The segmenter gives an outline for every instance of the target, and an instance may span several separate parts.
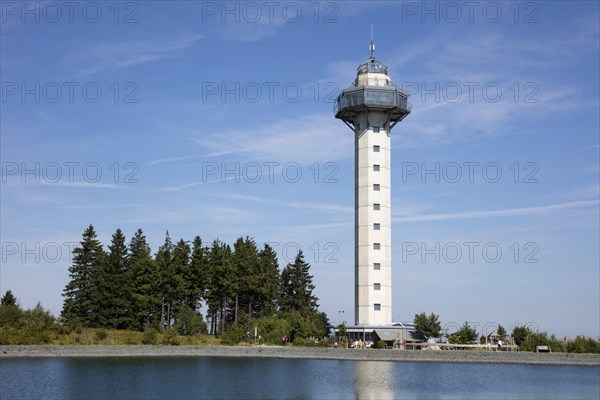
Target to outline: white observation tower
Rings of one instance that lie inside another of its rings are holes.
[[[409,114],[408,94],[396,87],[388,75],[387,67],[374,58],[374,44],[371,38],[370,59],[358,67],[356,78],[352,86],[342,91],[335,103],[335,116],[351,128],[355,136],[355,325],[383,326],[392,324],[391,203],[390,139],[391,129]]]

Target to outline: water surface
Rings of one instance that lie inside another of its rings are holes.
[[[600,367],[428,363],[247,358],[148,357],[144,358],[65,358],[3,359],[0,363],[0,396],[1,400],[16,399],[185,399],[204,398],[305,399],[392,399],[600,399]]]

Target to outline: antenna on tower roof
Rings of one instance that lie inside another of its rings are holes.
[[[370,58],[372,59],[376,58],[374,56],[375,47],[373,35],[373,24],[371,24],[371,35],[370,50],[371,54]]]

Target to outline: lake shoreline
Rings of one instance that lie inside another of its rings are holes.
[[[452,350],[448,351],[414,350],[398,350],[309,348],[270,346],[143,346],[139,345],[129,346],[96,346],[4,345],[0,347],[0,359],[26,358],[73,357],[239,357],[262,358],[315,359],[365,361],[422,362],[458,363],[485,363],[508,364],[553,365],[600,366],[600,354],[548,353],[475,351]]]

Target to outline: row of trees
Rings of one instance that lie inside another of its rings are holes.
[[[327,335],[330,327],[326,314],[318,312],[318,299],[312,294],[315,287],[309,272],[310,266],[304,259],[302,252],[280,272],[276,253],[266,244],[260,249],[250,237],[239,237],[232,246],[215,239],[210,246],[204,246],[200,237],[196,236],[191,243],[182,239],[174,244],[168,232],[163,243],[154,256],[141,229],[136,232],[128,244],[122,231],[117,229],[106,252],[91,224],[83,233],[82,242],[74,249],[72,264],[69,269],[70,280],[63,291],[64,302],[61,318],[64,323],[90,327],[142,330],[149,327],[167,329],[176,326],[181,328],[202,326],[200,330],[216,335],[224,333],[230,327],[238,330],[252,321],[268,317],[289,320],[292,331],[280,334],[321,337]],[[206,322],[199,311],[205,305]]]
[[[534,351],[537,346],[549,346],[553,352],[588,353],[600,353],[600,341],[583,336],[578,336],[572,340],[561,340],[545,332],[535,332],[528,327],[524,326],[517,326],[513,328],[512,334],[508,336],[506,330],[502,325],[498,325],[496,332],[499,338],[503,340],[510,338],[521,350],[528,351]],[[439,338],[443,335],[441,323],[438,315],[431,313],[429,316],[424,312],[416,314],[414,320],[415,328],[427,338]],[[466,322],[456,332],[446,333],[449,343],[462,344],[476,343],[478,340],[483,344],[487,339],[485,336],[479,337],[477,331]]]

